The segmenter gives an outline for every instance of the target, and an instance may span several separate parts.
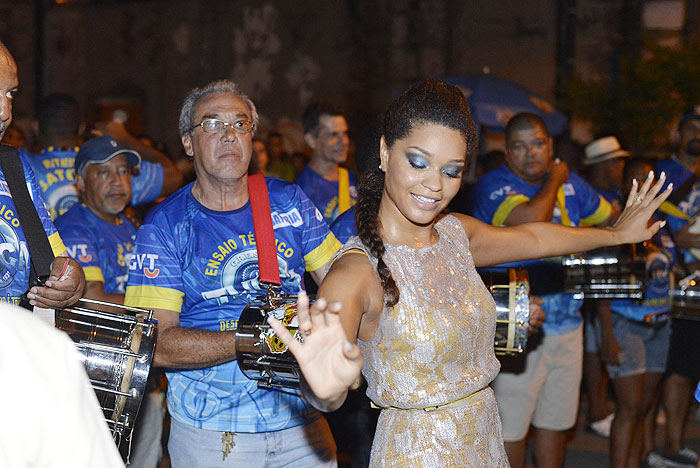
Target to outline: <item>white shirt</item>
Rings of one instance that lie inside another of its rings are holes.
[[[74,344],[66,334],[48,325],[25,310],[5,303],[0,303],[0,467],[24,468],[85,467],[124,468],[124,464],[119,454]]]

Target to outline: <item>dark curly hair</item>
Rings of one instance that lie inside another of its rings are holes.
[[[407,137],[415,127],[426,124],[436,124],[458,131],[466,140],[468,156],[474,152],[477,140],[475,126],[465,98],[459,89],[443,81],[437,80],[424,80],[407,89],[391,103],[384,114],[382,128],[382,134],[389,149],[395,142]],[[367,163],[368,170],[361,175],[359,182],[355,221],[360,239],[378,261],[377,270],[383,287],[386,305],[393,307],[399,301],[399,290],[389,268],[384,261],[385,246],[380,234],[381,224],[377,217],[384,187],[385,174],[380,168],[379,145],[371,156],[372,160]]]

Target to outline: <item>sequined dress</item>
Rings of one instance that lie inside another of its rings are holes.
[[[371,453],[370,467],[408,467],[412,468],[447,467],[508,467],[501,431],[501,424],[493,392],[488,385],[498,373],[500,366],[494,354],[495,306],[491,295],[476,272],[469,248],[468,239],[459,221],[454,216],[447,216],[434,225],[440,238],[436,243],[420,249],[387,244],[384,258],[400,290],[399,303],[392,308],[384,307],[376,333],[369,342],[357,341],[365,360],[363,372],[368,384],[367,396],[382,409]],[[376,270],[376,261],[357,237],[352,237],[341,250],[360,249],[365,251]],[[429,411],[425,408],[446,405]]]

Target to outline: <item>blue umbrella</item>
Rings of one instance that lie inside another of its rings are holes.
[[[529,112],[539,115],[544,121],[550,134],[557,135],[563,131],[567,122],[567,117],[556,109],[545,99],[523,87],[510,81],[498,78],[487,73],[442,78],[447,82],[460,88],[466,97],[475,121],[478,125],[491,129],[504,129],[508,120],[514,115],[521,112]]]

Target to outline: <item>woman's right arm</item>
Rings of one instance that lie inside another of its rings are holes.
[[[277,321],[270,322],[276,333],[295,356],[303,375],[302,388],[305,398],[316,408],[323,411],[332,411],[340,407],[346,398],[348,390],[360,377],[363,361],[361,353],[355,342],[359,338],[366,339],[374,334],[383,305],[383,292],[377,276],[365,255],[351,251],[336,260],[320,286],[318,293],[319,298],[310,308],[305,297],[300,296],[297,311],[300,331],[304,339],[303,343],[298,341]]]

